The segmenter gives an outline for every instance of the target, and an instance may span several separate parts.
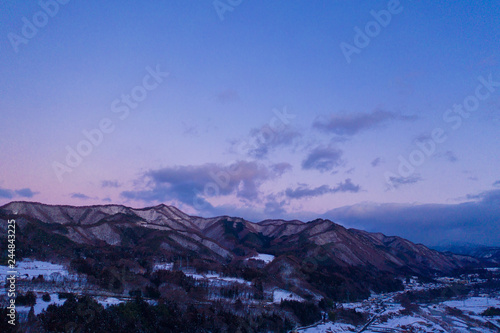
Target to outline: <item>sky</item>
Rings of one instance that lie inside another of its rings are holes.
[[[498,1],[295,1],[280,2],[238,0],[194,1],[112,1],[46,0],[2,3],[0,14],[0,134],[0,205],[19,200],[75,205],[122,204],[136,208],[161,204],[174,205],[190,214],[208,217],[222,215],[238,216],[254,221],[272,218],[311,220],[324,217],[345,226],[401,236],[428,246],[465,243],[500,246],[500,5]]]

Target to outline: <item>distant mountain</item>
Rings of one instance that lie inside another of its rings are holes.
[[[473,257],[494,264],[500,264],[500,247],[488,246],[466,243],[459,244],[452,244],[441,246],[436,246],[432,248],[442,252],[447,252],[462,255]]]
[[[197,270],[214,270],[241,277],[253,282],[257,280],[283,288],[294,288],[305,297],[321,296],[336,299],[344,297],[346,292],[354,296],[365,297],[372,291],[385,291],[400,287],[395,276],[443,274],[479,264],[479,260],[463,255],[439,252],[398,237],[345,228],[329,220],[317,219],[306,223],[299,221],[270,220],[254,223],[237,217],[223,216],[208,218],[187,215],[173,206],[160,205],[141,209],[135,209],[119,205],[86,206],[80,207],[24,202],[12,202],[0,208],[0,228],[6,230],[6,219],[15,218],[18,226],[18,256],[57,259],[82,270],[85,265],[94,268],[87,273],[100,280],[100,273],[106,269],[102,264],[125,266],[128,272],[140,272],[141,278],[148,279],[151,272],[151,265],[156,262],[169,262],[188,261]],[[267,264],[250,265],[246,259],[258,253],[274,255],[275,259]]]

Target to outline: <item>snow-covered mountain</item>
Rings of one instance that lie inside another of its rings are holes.
[[[430,275],[434,273],[449,273],[455,270],[478,264],[478,260],[465,256],[439,252],[398,237],[345,228],[329,220],[317,219],[309,222],[276,220],[267,220],[255,223],[236,217],[223,216],[208,218],[187,215],[175,207],[163,205],[139,209],[116,205],[85,206],[79,207],[28,202],[12,202],[0,208],[0,228],[5,230],[7,226],[6,220],[15,218],[18,228],[18,255],[45,258],[57,258],[72,263],[94,257],[103,260],[129,259],[127,269],[135,272],[148,271],[148,263],[186,258],[197,269],[223,270],[237,275],[248,270],[249,265],[266,276],[273,277],[277,286],[293,283],[300,288],[321,294],[333,294],[342,288],[363,290],[365,294],[372,290],[388,288],[389,282],[394,276],[417,275]],[[268,254],[272,260],[246,260],[260,254]],[[326,280],[340,288],[324,291]]]

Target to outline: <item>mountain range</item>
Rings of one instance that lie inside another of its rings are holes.
[[[17,253],[18,257],[34,257],[44,260],[56,260],[93,277],[98,282],[110,267],[117,267],[136,277],[126,280],[149,285],[154,264],[166,262],[182,267],[182,261],[192,269],[200,272],[213,271],[245,279],[255,285],[256,281],[294,291],[305,298],[320,297],[339,299],[349,294],[362,298],[367,296],[373,291],[390,291],[401,287],[400,281],[395,278],[411,275],[430,277],[436,274],[449,274],[457,270],[480,266],[480,260],[469,256],[439,252],[399,237],[346,228],[329,220],[321,219],[305,222],[294,220],[266,220],[256,223],[238,217],[222,216],[206,218],[186,214],[175,207],[162,204],[157,206],[138,209],[117,205],[81,206],[49,205],[32,202],[12,202],[0,207],[0,229],[7,230],[7,219],[15,219],[17,227]],[[268,254],[274,257],[271,262],[247,260],[259,254]],[[124,285],[130,289],[132,285]]]

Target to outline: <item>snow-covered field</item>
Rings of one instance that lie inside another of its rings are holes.
[[[47,308],[50,304],[62,305],[66,300],[67,299],[59,299],[57,293],[52,293],[51,295],[50,293],[51,299],[48,303],[42,300],[41,295],[38,295],[36,303],[34,306],[34,311],[36,315],[37,315]],[[30,307],[26,306],[17,306],[16,310],[20,313],[28,313],[30,309]]]
[[[471,312],[475,314],[479,314],[486,310],[489,307],[495,307],[500,308],[500,299],[484,297],[472,297],[462,300],[457,300],[447,301],[440,304],[442,304],[453,308],[457,308],[467,314],[467,313]]]
[[[384,294],[374,294],[367,300],[361,302],[343,303],[344,309],[355,309],[359,312],[363,312],[375,319],[364,332],[402,332],[411,328],[411,332],[479,332],[483,333],[492,332],[500,332],[500,316],[491,318],[479,315],[489,307],[500,308],[500,295],[492,296],[482,295],[478,297],[468,297],[464,299],[456,299],[434,304],[419,304],[420,308],[412,313],[403,312],[404,308],[394,299],[400,292]],[[31,283],[31,279],[42,275],[45,281],[60,281],[71,281],[75,279],[83,281],[84,277],[69,273],[63,265],[35,260],[26,259],[18,262],[16,266],[17,278],[25,283]],[[200,281],[208,281],[211,286],[224,286],[236,284],[251,286],[251,282],[235,277],[226,277],[214,272],[198,274],[192,269],[185,269],[183,273]],[[39,314],[51,304],[63,304],[66,299],[59,299],[56,288],[51,287],[48,291],[46,285],[51,286],[54,282],[39,285],[38,289],[34,289],[37,299],[34,309],[35,314]],[[299,332],[311,333],[322,332],[354,332],[362,328],[338,322],[318,324],[312,327],[299,329]],[[302,297],[283,289],[275,288],[268,288],[267,293],[269,302],[272,291],[272,301],[277,304],[284,300],[305,301]],[[446,284],[446,278],[440,283],[423,284],[413,279],[405,287],[405,291],[412,290],[427,290],[441,287]],[[125,302],[126,298],[122,299],[105,295],[93,297],[104,306]],[[267,264],[274,260],[274,256],[267,254],[259,254],[246,260],[261,260]],[[157,263],[152,270],[173,270],[173,263]],[[3,285],[10,269],[6,266],[0,266],[0,286]],[[17,310],[22,316],[26,317],[31,307],[18,306]],[[64,290],[78,293],[79,289],[65,284]],[[48,302],[43,301],[42,296],[47,290],[52,299]],[[0,288],[0,295],[5,298],[5,288]],[[496,330],[493,325],[499,325]],[[95,295],[101,295],[98,291]],[[258,302],[252,299],[250,302]]]
[[[446,332],[442,327],[434,323],[423,317],[415,315],[400,315],[390,319],[386,322],[382,323],[375,323],[368,328],[365,332],[379,332],[384,329],[387,330],[400,330],[407,329],[410,327],[416,332],[424,332],[428,333],[439,332]]]
[[[113,297],[97,297],[96,300],[98,302],[105,307],[112,305],[120,304],[121,303],[126,301],[127,300],[120,299]]]
[[[85,284],[85,277],[69,273],[67,269],[62,265],[43,261],[29,259],[25,259],[17,262],[14,270],[10,270],[8,266],[0,266],[0,284],[4,286],[7,277],[10,271],[17,271],[17,276],[16,280],[21,281],[31,281],[32,278],[36,278],[41,275],[45,281],[80,281]],[[37,297],[36,304],[33,306],[35,314],[37,315],[47,308],[51,304],[62,305],[67,299],[60,299],[58,293],[53,291],[58,288],[51,287],[49,290],[34,290],[34,292]],[[100,303],[105,306],[119,303],[125,301],[112,297],[93,297]],[[25,306],[17,306],[16,309],[21,316],[20,318],[27,316],[31,307]],[[44,301],[41,296],[49,291],[50,299],[48,302]],[[0,293],[6,295],[6,290],[2,286]],[[65,292],[73,290],[69,289],[68,291],[67,286],[63,289]]]
[[[500,271],[500,267],[489,267],[491,268],[486,268],[486,270],[494,272],[496,272]]]
[[[207,280],[211,283],[215,285],[224,285],[237,283],[241,284],[250,285],[252,284],[250,282],[240,278],[234,277],[223,277],[216,273],[195,273],[189,269],[183,269],[184,274],[197,280]],[[158,263],[153,266],[153,271],[164,270],[172,270],[174,263]]]
[[[214,273],[201,274],[193,273],[186,273],[185,271],[185,275],[193,278],[197,280],[207,280],[211,283],[218,285],[232,284],[236,283],[250,285],[252,284],[250,282],[240,278],[234,277],[222,277],[218,274]]]
[[[419,308],[413,312],[405,312],[403,306],[394,300],[398,292],[384,294],[372,294],[369,300],[340,304],[345,309],[351,309],[368,314],[374,321],[362,332],[421,332],[425,333],[446,332],[466,333],[473,332],[487,333],[500,332],[500,316],[492,317],[484,317],[479,314],[490,307],[500,308],[500,296],[484,295],[480,297],[471,297],[446,301],[440,303],[426,304],[419,304]],[[305,333],[328,332],[357,332],[362,328],[337,322],[333,323],[319,324],[312,327],[297,330]],[[436,284],[413,285],[411,289],[435,289]],[[453,312],[458,310],[462,312]]]
[[[380,304],[383,304],[383,308],[380,312],[377,318],[364,332],[404,331],[410,328],[415,332],[448,332],[450,331],[463,333],[474,332],[496,332],[500,331],[500,327],[496,330],[489,329],[485,325],[500,318],[488,318],[478,315],[489,307],[500,307],[500,297],[472,297],[462,300],[452,300],[434,304],[420,304],[420,310],[410,314],[404,314],[400,311],[404,309],[400,304],[393,302],[393,296],[384,298],[379,296],[367,302],[343,304],[344,308],[355,308],[359,311],[374,314],[377,312],[376,308],[380,308]],[[455,315],[449,312],[451,307],[462,311],[464,315]],[[381,299],[385,299],[381,303],[377,304]],[[482,326],[477,324],[482,322]]]
[[[153,271],[164,270],[172,270],[174,265],[173,263],[158,263],[153,266]]]
[[[18,278],[28,278],[37,277],[40,275],[44,276],[44,280],[49,280],[55,278],[59,276],[69,276],[69,271],[61,265],[48,262],[41,261],[28,259],[24,259],[24,260],[17,262],[14,271],[17,271]],[[8,275],[8,271],[13,271],[7,266],[0,266],[0,278],[2,282],[5,281],[6,276]]]
[[[274,290],[273,291],[273,303],[279,303],[283,300],[288,300],[301,301],[305,300],[303,298],[289,291],[281,289],[276,289]]]
[[[34,309],[35,315],[37,315],[47,308],[51,304],[62,305],[66,300],[65,298],[61,299],[59,298],[58,293],[50,293],[51,300],[47,302],[42,299],[42,293],[37,293],[37,298],[35,306],[34,304]],[[111,305],[119,304],[125,301],[114,297],[94,297],[94,299],[105,307]],[[16,309],[18,313],[27,315],[30,310],[30,306],[17,306]]]
[[[275,257],[275,256],[268,254],[260,254],[260,253],[255,256],[246,259],[248,260],[252,259],[253,260],[259,260],[263,261],[267,264],[273,261]]]
[[[326,324],[321,324],[314,327],[298,329],[297,331],[303,333],[312,333],[339,332],[356,332],[356,330],[355,326],[349,324],[339,323],[324,323]]]

